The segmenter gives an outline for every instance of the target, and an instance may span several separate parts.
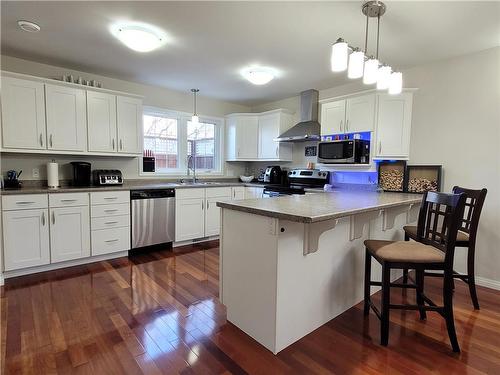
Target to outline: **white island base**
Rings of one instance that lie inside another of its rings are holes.
[[[407,205],[390,210],[380,210],[314,223],[295,222],[226,208],[222,209],[222,230],[220,244],[221,277],[220,288],[221,301],[227,308],[227,319],[275,354],[363,300],[364,262],[364,240],[369,238],[395,240],[403,240],[402,226],[415,221],[418,213],[418,205]],[[377,262],[372,262],[372,280],[380,280],[381,271]],[[319,235],[316,252],[307,253],[308,243]],[[393,280],[400,275],[393,274]]]

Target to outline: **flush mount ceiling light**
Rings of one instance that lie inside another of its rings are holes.
[[[393,70],[390,66],[379,61],[379,48],[380,18],[386,11],[386,6],[383,2],[376,0],[363,2],[362,9],[362,13],[366,16],[365,37],[365,47],[363,52],[357,47],[352,47],[346,42],[342,38],[338,38],[332,47],[331,62],[331,68],[333,72],[340,72],[348,70],[348,77],[352,79],[363,77],[363,83],[368,84],[376,84],[378,90],[383,90],[388,89],[389,94],[399,94],[402,90],[402,73]],[[375,56],[368,56],[367,51],[369,18],[377,17],[377,34],[376,51]]]
[[[28,21],[24,20],[18,20],[17,23],[20,29],[27,32],[34,33],[39,32],[41,29],[39,25],[33,22]]]
[[[269,68],[263,67],[251,67],[253,68],[248,68],[242,71],[243,77],[253,84],[258,85],[263,85],[268,83],[275,78],[275,74],[274,70]]]
[[[124,44],[131,49],[138,52],[150,52],[162,46],[166,41],[166,34],[160,29],[154,26],[142,23],[129,22],[113,24],[110,28],[111,33]]]

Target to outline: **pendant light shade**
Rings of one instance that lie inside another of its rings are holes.
[[[334,72],[339,72],[343,71],[347,69],[348,61],[348,45],[341,37],[332,45],[331,66],[331,70]]]
[[[351,53],[349,57],[348,72],[348,78],[352,79],[361,78],[363,75],[365,55],[362,51],[356,51],[355,49],[355,51]]]
[[[379,67],[377,75],[377,90],[384,90],[389,88],[390,81],[392,69],[391,67],[387,65],[382,65],[384,66]]]
[[[388,89],[389,94],[396,95],[401,93],[402,91],[402,73],[400,72],[393,72],[390,77],[389,87],[389,91]]]
[[[199,89],[191,89],[191,91],[193,94],[193,114],[191,120],[192,123],[197,123],[199,122],[199,118],[197,114],[197,103],[196,98],[197,100],[197,94],[199,91]]]
[[[378,71],[379,61],[375,58],[372,57],[366,61],[364,65],[364,69],[363,82],[365,84],[375,84],[377,81]]]
[[[199,116],[195,115],[193,115],[191,119],[191,122],[196,124],[197,123],[199,122]]]

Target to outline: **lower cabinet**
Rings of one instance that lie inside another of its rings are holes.
[[[252,199],[263,198],[263,194],[264,188],[258,187],[246,187],[245,194],[245,199]]]
[[[245,199],[245,193],[246,187],[242,186],[237,186],[239,187],[232,187],[231,190],[231,199],[234,200],[241,200]]]
[[[49,229],[48,208],[42,209],[35,209],[4,211],[2,217],[3,225],[4,257],[5,271],[13,270],[49,264],[50,260],[49,233]],[[5,207],[4,203],[1,207]]]
[[[52,263],[82,258],[90,256],[90,219],[88,201],[88,197],[86,206],[50,208],[50,235],[51,261]]]

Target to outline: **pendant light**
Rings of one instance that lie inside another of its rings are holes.
[[[201,90],[197,89],[191,89],[192,94],[193,92],[194,105],[193,116],[192,114],[191,122],[195,124],[198,123],[199,123],[199,117],[197,114],[197,93]]]
[[[334,72],[339,72],[343,71],[347,69],[348,61],[348,45],[342,38],[338,38],[336,42],[332,45],[331,66],[331,70]]]
[[[365,54],[357,48],[349,55],[348,72],[348,78],[352,79],[361,78],[363,75],[364,68]]]
[[[383,65],[378,68],[377,79],[377,90],[384,90],[389,88],[390,80],[392,69],[389,65]]]
[[[402,73],[400,72],[394,72],[390,75],[389,86],[389,91],[388,89],[389,94],[394,95],[400,94],[402,91]]]

